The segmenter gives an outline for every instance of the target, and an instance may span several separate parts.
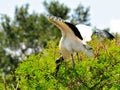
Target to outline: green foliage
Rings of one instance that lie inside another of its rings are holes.
[[[16,70],[17,77],[21,79],[20,83],[20,87],[18,87],[24,90],[54,90],[61,89],[61,90],[63,89],[62,84],[57,81],[54,76],[55,64],[55,58],[57,58],[58,50],[57,48],[51,46],[48,48],[52,48],[50,49],[45,49],[44,52],[37,55],[33,55],[29,57],[26,61],[25,60],[23,65],[23,63],[18,67],[22,67]]]
[[[80,53],[81,58],[80,56],[81,61],[80,62],[75,58],[76,65],[73,69],[71,62],[71,60],[65,60],[62,64],[60,68],[59,73],[57,77],[53,74],[55,74],[55,59],[60,56],[59,52],[60,53],[58,48],[54,42],[50,42],[48,47],[45,48],[43,52],[37,55],[33,55],[29,57],[28,58],[28,59],[21,63],[17,69],[16,70],[16,74],[17,78],[20,78],[20,81],[19,88],[27,90],[119,90],[120,88],[120,54],[119,56],[120,50],[120,41],[117,40],[119,39],[116,39],[112,41],[106,40],[102,40],[98,42],[98,39],[95,37],[91,43],[90,41],[90,45],[93,47],[93,51],[95,56],[94,58],[88,58],[84,53]]]

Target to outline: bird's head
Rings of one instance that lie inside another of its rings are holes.
[[[48,21],[49,21],[59,28],[62,32],[67,32],[71,32],[71,31],[69,27],[65,22],[64,20],[59,17],[48,15],[47,17]],[[64,33],[64,34],[65,34],[66,33]]]
[[[55,23],[60,22],[64,22],[64,20],[59,17],[54,16],[50,15],[47,15],[48,20],[51,22],[55,24]]]

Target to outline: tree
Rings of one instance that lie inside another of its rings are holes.
[[[3,55],[4,56],[0,58],[6,57],[6,61],[5,59],[2,59],[1,62],[2,62],[0,66],[3,67],[3,71],[6,72],[6,70],[10,71],[15,69],[22,58],[22,56],[28,55],[27,53],[29,48],[29,50],[31,49],[34,53],[35,51],[35,53],[39,51],[40,45],[39,47],[34,44],[38,43],[37,44],[41,42],[36,39],[40,37],[40,33],[39,35],[40,31],[41,33],[40,29],[39,29],[37,24],[39,24],[38,22],[39,16],[35,13],[30,14],[28,13],[28,9],[29,5],[24,6],[26,7],[22,6],[21,8],[16,7],[14,20],[12,22],[11,19],[6,15],[2,15],[1,22],[2,29],[3,29],[1,33],[3,33],[3,35],[5,35],[0,37],[2,38],[0,44],[1,42],[1,46],[2,50],[1,52]],[[9,69],[6,68],[10,67],[9,68]]]
[[[90,25],[90,20],[89,19],[90,13],[89,15],[90,7],[85,8],[82,4],[79,4],[77,8],[75,9],[73,15],[72,13],[72,17],[71,22],[75,24],[83,23],[82,24]]]
[[[57,1],[52,1],[48,4],[45,0],[44,3],[43,3],[45,7],[47,12],[49,13],[47,14],[51,14],[55,16],[60,17],[63,19],[67,19],[70,17],[68,15],[70,11],[70,8],[69,8],[63,4],[61,4]]]

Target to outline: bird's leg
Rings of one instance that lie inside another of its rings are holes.
[[[74,68],[75,64],[73,54],[71,54],[72,60],[72,65]]]
[[[78,63],[80,60],[79,55],[77,51],[76,56],[77,54]]]
[[[64,60],[63,56],[62,56],[58,58],[55,63],[56,63],[56,71],[55,76],[57,76],[59,69],[60,66],[62,61]]]

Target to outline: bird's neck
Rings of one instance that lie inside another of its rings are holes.
[[[75,35],[74,34],[70,29],[65,23],[57,23],[55,24],[60,30],[63,38],[64,37],[74,37]]]
[[[73,33],[69,32],[68,32],[65,30],[61,29],[61,33],[63,38],[67,38],[74,37]]]

